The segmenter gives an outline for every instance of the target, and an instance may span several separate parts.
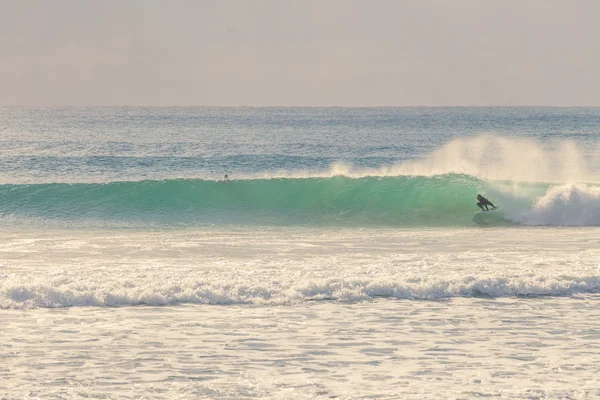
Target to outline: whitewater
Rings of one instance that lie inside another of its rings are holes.
[[[0,108],[0,385],[0,399],[33,398],[345,398],[591,398],[600,395],[597,309],[600,287],[600,108],[153,108],[123,107],[119,108]],[[491,214],[475,214],[478,192],[501,207]]]

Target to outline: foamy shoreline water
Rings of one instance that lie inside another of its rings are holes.
[[[102,397],[142,399],[317,398],[365,399],[374,397],[400,399],[478,398],[491,395],[506,398],[590,398],[598,395],[600,325],[597,321],[600,271],[600,228],[589,227],[575,228],[537,227],[438,229],[382,229],[244,228],[178,229],[152,230],[118,229],[5,229],[0,235],[1,272],[0,277],[0,360],[0,392],[5,399]]]
[[[14,309],[42,307],[160,305],[193,303],[218,304],[290,305],[315,300],[362,301],[380,297],[430,300],[460,297],[564,296],[600,292],[599,258],[600,229],[596,228],[541,228],[389,230],[282,228],[225,231],[216,229],[155,231],[117,230],[95,231],[72,230],[2,233],[0,248],[4,264],[0,279],[0,308]]]
[[[316,398],[363,399],[375,397],[389,399],[419,399],[500,397],[511,399],[534,398],[590,398],[600,395],[598,378],[600,326],[595,322],[599,298],[595,295],[571,298],[535,299],[454,299],[447,301],[380,300],[356,303],[316,302],[289,307],[219,306],[186,305],[173,307],[76,308],[48,310],[0,310],[2,329],[0,392],[3,398],[80,398],[89,397],[147,399],[182,398],[227,399],[231,398],[294,399]]]

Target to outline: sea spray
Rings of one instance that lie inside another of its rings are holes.
[[[533,138],[523,138],[493,134],[482,134],[471,137],[462,137],[454,139],[422,157],[376,168],[356,168],[346,163],[334,163],[326,173],[299,172],[293,173],[280,173],[270,176],[281,176],[296,177],[319,176],[325,177],[339,175],[358,178],[368,176],[431,176],[455,174],[472,176],[482,180],[521,182],[547,182],[558,183],[575,182],[600,183],[600,149],[597,145],[585,148],[570,140],[557,140],[542,142]]]

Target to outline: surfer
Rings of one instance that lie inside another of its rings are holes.
[[[488,206],[488,205],[492,207],[493,209],[497,208],[491,202],[480,194],[477,195],[477,200],[479,200],[480,201],[476,204],[482,209],[480,210],[484,211],[484,208],[483,208],[485,205],[485,211],[489,211]]]

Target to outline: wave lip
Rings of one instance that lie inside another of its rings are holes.
[[[235,304],[260,305],[286,305],[312,301],[368,301],[377,298],[420,300],[437,300],[461,297],[485,297],[494,298],[524,296],[566,296],[578,294],[600,294],[600,276],[587,276],[487,277],[487,278],[468,276],[452,280],[435,278],[427,279],[416,278],[403,280],[355,278],[311,280],[299,283],[253,283],[231,282],[214,283],[190,279],[183,282],[146,281],[135,284],[128,282],[107,282],[90,283],[74,282],[64,279],[51,283],[27,283],[20,279],[5,277],[0,283],[0,309],[55,308],[81,306],[107,307],[145,305],[160,306],[182,304],[230,305]]]

